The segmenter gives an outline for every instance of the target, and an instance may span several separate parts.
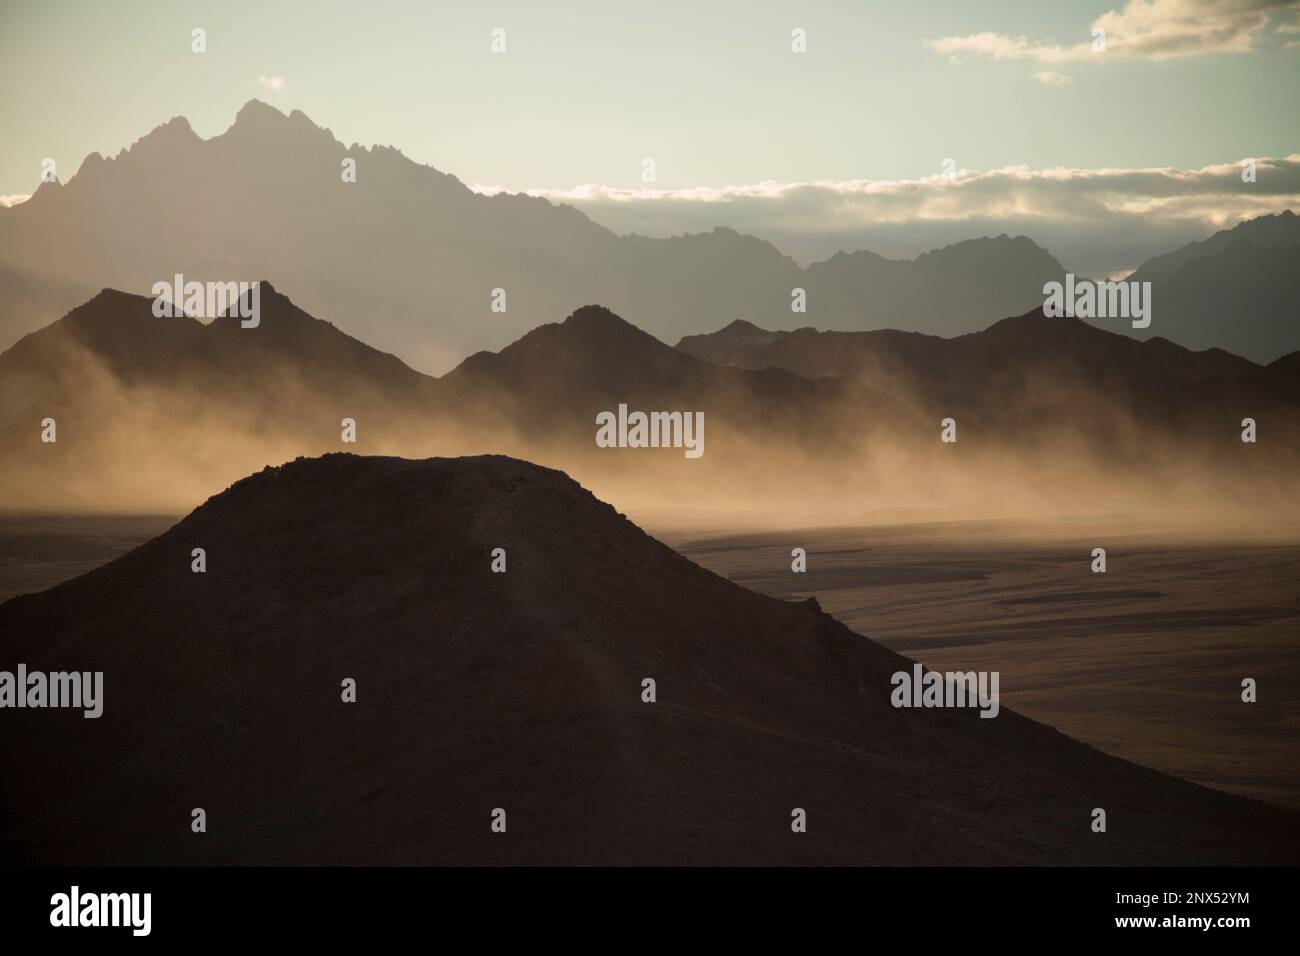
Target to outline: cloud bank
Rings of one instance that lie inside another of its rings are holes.
[[[1190,170],[1171,168],[1034,169],[1017,165],[981,172],[962,170],[949,182],[940,173],[917,179],[796,182],[679,189],[627,189],[588,184],[566,189],[533,189],[526,193],[575,206],[615,232],[663,236],[727,226],[765,238],[804,262],[831,255],[839,249],[870,248],[879,254],[908,256],[964,238],[997,233],[1027,234],[1052,251],[1067,265],[1092,275],[1109,275],[1138,266],[1143,259],[1259,215],[1300,208],[1300,153],[1278,158],[1257,158],[1256,182],[1243,182],[1241,160]],[[490,194],[506,190],[480,184],[475,191]]]
[[[1064,44],[990,32],[944,37],[927,42],[928,47],[958,63],[970,58],[1010,61],[1025,60],[1049,66],[1111,57],[1134,58],[1156,61],[1216,54],[1245,54],[1259,49],[1272,19],[1300,9],[1298,0],[1131,0],[1119,11],[1111,10],[1095,19],[1080,35],[1079,42]],[[1292,24],[1283,24],[1275,32],[1289,34]],[[1104,44],[1098,49],[1098,30],[1104,35]]]

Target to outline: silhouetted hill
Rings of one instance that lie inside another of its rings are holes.
[[[49,326],[29,335],[0,355],[0,479],[8,506],[95,510],[137,507],[184,508],[253,467],[305,453],[317,453],[339,447],[343,418],[359,421],[358,448],[379,451],[410,438],[437,406],[437,382],[304,312],[265,281],[260,286],[260,324],[243,329],[237,316],[223,316],[206,324],[188,316],[155,318],[152,298],[105,290]],[[43,421],[56,422],[57,442],[43,442]]]
[[[1181,782],[1105,755],[1005,710],[991,721],[970,710],[898,710],[890,706],[891,674],[911,663],[853,633],[809,603],[787,603],[755,594],[700,568],[650,537],[561,473],[501,457],[411,460],[330,455],[262,470],[208,501],[166,533],[90,574],[0,605],[0,642],[7,662],[35,669],[104,671],[103,716],[92,721],[67,710],[8,710],[0,752],[13,773],[0,793],[0,856],[14,863],[397,864],[726,864],[1291,863],[1300,847],[1297,815]],[[1090,832],[1092,809],[1108,812],[1108,833]],[[195,547],[206,548],[207,573],[189,570]],[[507,573],[491,572],[491,551],[506,549]],[[790,831],[795,807],[807,810],[807,833]],[[190,831],[195,807],[206,811],[207,833]],[[505,834],[489,829],[495,807],[507,812]],[[657,703],[641,701],[643,679],[656,680]],[[340,700],[346,678],[356,681],[356,703]]]
[[[667,341],[712,325],[717,316],[738,315],[776,319],[790,314],[792,290],[806,285],[806,273],[796,262],[765,241],[727,228],[716,228],[707,233],[689,234],[662,240],[629,235],[606,249],[605,257],[592,262],[589,275],[577,288],[594,286],[594,292],[582,301],[600,301],[621,315],[636,316],[641,327]],[[851,321],[851,314],[839,306],[827,315],[830,321]]]
[[[847,380],[815,381],[781,369],[751,370],[720,368],[662,343],[601,306],[585,306],[561,323],[541,326],[498,353],[478,353],[441,379],[457,408],[510,420],[518,427],[567,434],[575,444],[593,446],[595,415],[625,402],[632,409],[701,411],[713,428],[711,435],[722,445],[736,437],[788,447],[823,447],[851,436],[910,425],[913,413],[903,404],[860,383]]]
[[[1276,375],[1286,377],[1292,380],[1300,380],[1300,351],[1294,351],[1283,356],[1270,363],[1267,368]]]
[[[454,177],[410,161],[393,148],[347,146],[297,111],[287,115],[255,99],[242,108],[228,131],[204,141],[178,116],[112,158],[91,157],[68,182],[0,213],[0,266],[17,274],[142,291],[178,272],[188,279],[234,281],[272,275],[310,311],[418,366],[447,368],[477,344],[498,347],[545,319],[573,309],[567,293],[614,236],[577,212],[528,197],[480,197]],[[57,300],[44,314],[16,314],[4,307],[0,343],[7,344],[77,304]],[[492,288],[508,289],[510,311],[503,316],[489,311]],[[343,160],[356,160],[356,182],[343,182]]]
[[[316,399],[369,392],[373,398],[413,400],[428,392],[433,380],[412,370],[394,356],[377,351],[303,311],[268,282],[260,282],[259,326],[244,329],[237,315],[224,315],[206,324],[187,315],[160,318],[153,315],[153,298],[106,289],[56,322],[28,336],[0,355],[0,384],[5,412],[0,427],[31,410],[66,405],[89,392],[84,374],[88,360],[113,377],[124,388],[143,386],[222,394],[229,404],[267,403],[290,388],[305,388]]]
[[[1159,338],[1143,342],[1078,322],[1031,313],[952,339],[901,332],[767,332],[743,321],[670,347],[602,306],[581,307],[564,322],[541,325],[499,352],[478,352],[439,380],[423,375],[303,311],[268,284],[263,284],[260,326],[245,329],[233,314],[210,322],[153,317],[151,298],[107,291],[0,355],[0,479],[12,508],[185,508],[234,478],[264,464],[345,448],[370,453],[423,454],[509,453],[567,469],[594,484],[671,502],[781,493],[812,501],[839,488],[915,484],[918,476],[969,483],[982,467],[958,473],[955,455],[937,459],[940,420],[959,418],[967,456],[997,453],[1009,469],[1041,470],[1068,456],[1076,469],[1100,465],[1148,482],[1152,468],[1181,468],[1193,458],[1217,462],[1209,473],[1241,489],[1300,463],[1300,379],[1220,351],[1192,352]],[[682,468],[690,436],[668,448],[614,449],[597,446],[598,414],[617,414],[621,404],[630,412],[704,415],[704,456]],[[1254,417],[1269,439],[1252,455],[1238,454],[1241,419]],[[58,443],[43,442],[45,419],[57,421]],[[355,424],[355,444],[344,443],[347,419]]]
[[[1004,319],[979,332],[948,338],[896,331],[840,332],[805,328],[771,333],[746,323],[733,323],[713,334],[684,337],[677,348],[716,364],[750,368],[780,367],[807,377],[834,375],[856,379],[903,399],[936,408],[951,407],[1025,411],[1089,393],[1124,398],[1136,393],[1217,378],[1233,379],[1259,374],[1256,364],[1221,350],[1194,352],[1158,337],[1143,343],[1076,319],[1046,317],[1039,308],[1022,316]]]
[[[686,447],[614,453],[596,446],[597,413],[619,410],[704,415],[706,460],[696,463],[694,478],[706,469],[723,479],[752,469],[753,455],[779,448],[783,453],[813,455],[832,473],[845,452],[880,434],[921,434],[911,408],[851,379],[812,381],[787,371],[718,368],[664,344],[601,306],[582,307],[562,323],[544,324],[498,353],[478,352],[440,380],[425,376],[306,313],[267,283],[262,284],[260,325],[245,329],[233,313],[205,324],[191,317],[156,318],[151,298],[106,290],[0,356],[0,480],[19,489],[22,507],[38,492],[41,507],[124,507],[151,488],[181,489],[155,508],[185,501],[186,488],[202,494],[257,465],[341,448],[343,419],[355,421],[357,449],[369,452],[507,452],[536,457],[571,468],[584,461],[631,469],[664,461],[680,466]],[[41,423],[48,417],[57,421],[58,443],[43,443]],[[125,502],[107,494],[118,487],[131,490]],[[138,467],[151,461],[155,478]]]
[[[1242,222],[1230,229],[1222,230],[1205,240],[1190,243],[1170,252],[1149,259],[1126,278],[1130,280],[1160,282],[1170,279],[1184,266],[1196,260],[1222,252],[1241,240],[1258,247],[1295,245],[1300,242],[1300,219],[1290,209],[1274,215],[1264,215]]]
[[[1151,281],[1152,325],[1147,330],[1127,329],[1139,339],[1157,334],[1194,349],[1219,347],[1264,364],[1300,347],[1300,230],[1300,218],[1289,210],[1270,216],[1263,216],[1146,262],[1126,281]]]
[[[847,333],[806,329],[772,333],[736,322],[713,334],[683,338],[677,348],[714,363],[753,369],[782,368],[806,377],[827,376],[850,378],[886,392],[933,421],[952,416],[962,424],[962,434],[979,447],[998,448],[1035,468],[1056,467],[1064,455],[1081,467],[1088,461],[1140,481],[1162,468],[1204,464],[1203,474],[1232,475],[1238,489],[1271,486],[1279,475],[1300,465],[1300,377],[1285,375],[1286,364],[1268,369],[1219,349],[1196,352],[1159,337],[1141,341],[1073,319],[1043,316],[1041,310],[1005,319],[980,332],[948,338],[893,331]],[[1241,421],[1247,416],[1267,425],[1269,440],[1250,455],[1241,454]]]
[[[809,267],[810,316],[818,327],[832,329],[896,329],[949,336],[984,329],[992,320],[1042,305],[1044,283],[1061,280],[1066,270],[1053,256],[1026,237],[1001,237],[966,240],[922,255],[913,260],[889,260],[868,252],[841,253]],[[822,320],[819,300],[823,295],[840,304],[854,316],[852,325]]]

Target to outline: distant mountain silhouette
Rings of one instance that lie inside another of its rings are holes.
[[[363,382],[369,387],[395,393],[417,390],[429,380],[391,355],[379,352],[298,308],[269,282],[259,282],[260,325],[255,329],[241,329],[238,315],[223,315],[208,324],[186,315],[165,319],[153,316],[153,299],[107,288],[59,321],[31,335],[0,356],[7,370],[6,386],[25,374],[34,380],[23,394],[30,396],[41,392],[40,382],[56,381],[68,368],[72,349],[81,349],[93,354],[127,385],[143,380],[153,384],[191,384],[208,378],[224,385],[255,383],[282,370],[284,360],[292,361],[304,381],[328,390],[352,388]]]
[[[266,281],[260,287],[260,325],[241,329],[237,316],[222,317],[206,324],[188,316],[155,318],[152,298],[105,289],[61,319],[23,339],[0,355],[0,481],[16,495],[42,495],[49,506],[96,510],[131,506],[146,490],[169,495],[160,506],[188,505],[212,489],[211,478],[223,484],[256,464],[338,447],[342,418],[364,421],[361,448],[378,449],[401,439],[435,407],[437,382],[304,312]],[[44,444],[39,424],[47,418],[56,421],[57,443]],[[135,490],[123,501],[112,490],[125,482]],[[212,476],[196,485],[188,479],[206,474]]]
[[[859,332],[820,331],[811,327],[773,333],[739,320],[714,333],[684,337],[676,347],[713,364],[754,369],[776,367],[807,377],[836,376],[854,379],[906,400],[934,407],[1030,410],[1087,391],[1128,397],[1137,391],[1187,384],[1215,378],[1237,378],[1260,373],[1259,365],[1221,350],[1195,352],[1158,338],[1143,343],[1072,318],[1048,317],[1039,309],[997,322],[981,331],[948,338],[894,330]]]
[[[164,534],[103,567],[51,589],[0,604],[0,641],[7,665],[104,672],[104,714],[94,721],[70,711],[8,710],[0,753],[11,773],[0,795],[0,856],[17,864],[1182,864],[1293,862],[1300,847],[1300,816],[1193,785],[1105,755],[1005,709],[990,721],[969,710],[900,710],[890,706],[891,674],[912,663],[848,630],[810,602],[786,603],[745,590],[697,566],[656,541],[559,472],[502,457],[414,460],[329,455],[260,471],[214,497]],[[1105,836],[1090,832],[1093,807],[1109,812]],[[507,551],[507,573],[490,571],[492,548]],[[206,548],[207,573],[189,570],[195,547]],[[807,811],[807,833],[791,832],[792,809]],[[206,811],[207,833],[191,832],[193,808]],[[506,833],[489,828],[496,807],[506,811]],[[356,703],[340,700],[346,678],[356,681]],[[641,700],[645,678],[656,681],[656,703]]]
[[[1190,243],[1171,252],[1151,258],[1126,278],[1131,280],[1160,282],[1170,279],[1184,266],[1196,260],[1222,252],[1242,240],[1258,247],[1295,245],[1300,242],[1300,219],[1289,209],[1274,215],[1264,215],[1242,222],[1230,229],[1222,230],[1205,240]]]
[[[807,271],[811,302],[810,317],[818,327],[834,329],[896,329],[949,336],[984,329],[992,320],[1042,305],[1044,283],[1061,280],[1066,270],[1053,256],[1026,237],[1001,237],[967,240],[922,255],[913,260],[889,260],[869,252],[839,253],[827,260],[812,264]],[[822,321],[822,295],[833,301],[832,316],[843,310],[854,317],[852,325]]]
[[[1153,320],[1148,330],[1124,329],[1141,339],[1157,334],[1193,349],[1219,347],[1264,364],[1300,347],[1300,217],[1288,210],[1278,214],[1259,217],[1144,263],[1126,281],[1152,281]]]
[[[974,438],[1029,450],[1065,437],[1100,458],[1138,468],[1154,463],[1153,456],[1174,462],[1213,452],[1217,467],[1247,467],[1262,479],[1270,468],[1300,465],[1300,382],[1290,357],[1268,368],[1222,350],[1192,351],[1162,338],[1140,341],[1074,319],[1044,316],[1041,310],[1005,319],[980,332],[947,338],[890,330],[848,333],[811,329],[771,332],[737,321],[712,334],[683,337],[677,348],[711,363],[751,369],[781,368],[809,378],[832,376],[854,379],[897,398],[932,418],[959,416]],[[1270,423],[1268,450],[1250,458],[1238,456],[1240,421],[1247,416]]]
[[[301,424],[305,417],[351,410],[353,415],[380,405],[412,406],[432,401],[433,380],[302,311],[268,282],[260,283],[260,326],[243,330],[237,316],[224,316],[206,324],[184,314],[170,319],[153,316],[153,299],[106,289],[53,324],[28,336],[0,356],[0,433],[34,418],[91,415],[103,396],[96,384],[124,393],[144,389],[198,396],[231,409],[256,409],[258,414],[280,419],[284,426]],[[87,379],[87,363],[93,364],[95,374]]]
[[[833,329],[901,325],[951,333],[972,330],[1041,302],[1041,284],[1063,272],[1052,257],[1025,238],[972,239],[903,263],[855,252],[805,270],[766,241],[726,229],[665,239],[616,236],[573,208],[522,195],[480,196],[449,174],[412,162],[394,148],[346,146],[297,110],[287,115],[252,99],[225,133],[202,141],[183,117],[175,117],[111,159],[92,153],[65,183],[43,183],[28,202],[0,210],[0,349],[56,318],[104,286],[143,293],[177,273],[196,280],[250,280],[268,275],[294,292],[304,308],[424,371],[442,372],[475,350],[501,348],[530,329],[590,302],[601,302],[667,341],[735,317],[771,324],[789,320],[793,288],[807,289],[809,320]],[[343,182],[343,160],[356,160],[356,182]],[[493,289],[505,290],[505,312],[492,311]]]
[[[820,447],[824,452],[844,447],[839,443],[880,430],[892,431],[913,423],[913,412],[904,403],[854,380],[814,380],[780,369],[748,370],[718,367],[665,344],[601,306],[581,307],[563,323],[540,326],[498,353],[478,352],[440,380],[450,393],[444,397],[466,414],[485,413],[492,420],[506,420],[535,432],[567,434],[574,443],[591,446],[595,415],[624,401],[632,408],[704,410],[720,448],[736,434],[788,447]]]

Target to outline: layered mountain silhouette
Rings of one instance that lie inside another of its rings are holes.
[[[265,281],[260,288],[260,325],[245,329],[233,314],[206,324],[192,317],[155,318],[152,298],[107,290],[0,355],[0,479],[17,489],[41,494],[42,505],[103,508],[107,491],[125,482],[137,497],[144,485],[169,487],[167,481],[150,479],[139,466],[209,472],[223,483],[257,465],[339,448],[344,418],[357,424],[357,449],[373,452],[496,451],[537,454],[568,466],[588,458],[610,464],[609,452],[595,446],[597,415],[626,406],[631,410],[705,414],[707,455],[693,473],[739,465],[727,457],[773,446],[826,461],[874,435],[920,434],[913,408],[888,395],[852,379],[814,381],[786,371],[720,368],[664,344],[601,306],[581,307],[563,322],[542,325],[499,353],[479,352],[440,379],[426,376],[306,313]],[[684,451],[678,448],[642,452],[679,465]],[[43,443],[40,423],[49,418],[57,424],[57,443]],[[182,505],[197,486],[177,477]]]
[[[632,409],[704,409],[720,448],[737,433],[755,441],[759,435],[791,447],[816,447],[828,452],[844,448],[844,442],[878,432],[895,433],[914,424],[914,412],[906,404],[863,383],[847,379],[814,380],[782,369],[749,370],[722,368],[667,345],[601,306],[581,307],[562,323],[541,326],[498,353],[483,352],[472,356],[439,381],[466,421],[484,413],[497,420],[505,419],[535,435],[558,434],[577,444],[589,444],[596,414],[624,402]]]
[[[712,334],[683,337],[677,348],[714,364],[751,369],[781,368],[809,378],[832,376],[858,380],[925,410],[931,416],[962,415],[1003,436],[1014,433],[1031,442],[1052,432],[1067,432],[1090,441],[1095,452],[1127,457],[1177,440],[1205,440],[1229,462],[1239,443],[1238,424],[1246,416],[1270,423],[1270,461],[1292,460],[1299,436],[1300,380],[1293,374],[1297,352],[1264,366],[1219,349],[1194,351],[1158,337],[1140,341],[1069,318],[1046,316],[1039,310],[1000,321],[980,332],[948,338],[896,331],[838,332],[804,328],[792,331],[768,331],[738,320]]]
[[[334,454],[259,471],[209,500],[165,534],[78,579],[0,604],[0,642],[7,666],[104,672],[103,715],[93,721],[67,710],[10,710],[0,750],[11,773],[0,796],[0,855],[11,862],[53,864],[1184,864],[1293,862],[1300,847],[1300,816],[1190,784],[1110,757],[1006,710],[990,721],[971,710],[894,709],[890,675],[912,663],[848,630],[810,602],[788,603],[758,595],[704,570],[653,539],[561,473],[503,457],[412,460]],[[1108,811],[1105,835],[1089,827],[1096,806]],[[190,571],[195,547],[206,549],[207,572]],[[807,833],[791,831],[795,807],[807,813]],[[490,570],[495,548],[507,552],[506,573]],[[206,833],[190,829],[195,807],[206,811]],[[504,834],[490,828],[496,809],[506,812]],[[642,700],[646,678],[655,681],[655,702]],[[347,679],[355,681],[355,703],[342,700]]]
[[[1262,366],[1222,350],[1193,351],[1158,337],[1142,343],[1073,318],[1049,317],[1037,309],[1024,315],[1003,319],[978,332],[947,338],[893,330],[841,332],[804,328],[791,331],[768,331],[738,320],[714,333],[683,337],[676,348],[713,364],[751,369],[782,368],[809,378],[829,376],[857,379],[899,397],[906,396],[930,406],[1030,409],[1087,391],[1131,397],[1135,392],[1185,385],[1208,380],[1249,378],[1261,374]]]
[[[1300,386],[1293,354],[1265,367],[1219,350],[1193,352],[1159,338],[1143,342],[1077,321],[1029,313],[953,339],[902,332],[768,332],[744,321],[668,346],[602,306],[584,306],[560,323],[543,324],[499,352],[477,352],[440,379],[426,376],[303,311],[269,283],[261,284],[261,325],[245,329],[233,314],[206,324],[190,316],[156,318],[151,298],[107,290],[0,355],[0,482],[12,489],[10,505],[49,508],[184,508],[256,466],[340,448],[346,421],[355,422],[357,451],[392,454],[510,453],[564,468],[594,482],[595,470],[669,494],[717,494],[767,478],[796,495],[800,481],[826,482],[825,488],[960,476],[957,457],[935,458],[939,422],[959,418],[968,454],[998,453],[1011,461],[1099,463],[1139,474],[1207,457],[1215,474],[1245,489],[1300,462]],[[681,447],[612,452],[595,444],[597,416],[620,408],[705,415],[705,455],[683,472]],[[1255,418],[1265,439],[1250,455],[1241,454],[1240,422]],[[45,420],[57,422],[58,442],[43,442]]]
[[[826,330],[896,329],[952,336],[1040,305],[1044,283],[1060,280],[1065,268],[1026,236],[968,239],[909,260],[889,260],[868,251],[842,252],[804,268],[766,241],[725,228],[664,239],[616,235],[573,208],[524,195],[481,195],[449,175],[409,160],[393,147],[346,145],[298,111],[286,114],[251,99],[226,132],[205,141],[177,116],[109,159],[93,152],[67,181],[42,182],[27,202],[0,210],[0,349],[53,320],[104,287],[143,291],[179,272],[188,279],[234,281],[270,275],[297,293],[305,308],[425,371],[442,372],[476,349],[498,349],[546,320],[598,301],[669,341],[734,318],[774,327],[790,321],[793,289],[805,289],[808,321]],[[1130,278],[1155,282],[1156,321],[1138,336],[1159,335],[1193,348],[1220,347],[1265,363],[1297,349],[1296,216],[1262,217],[1147,262]],[[356,182],[343,182],[343,161],[356,161]],[[493,311],[494,290],[505,290],[505,312]]]
[[[1159,334],[1191,348],[1204,349],[1216,346],[1265,364],[1300,348],[1300,218],[1288,210],[1273,216],[1262,216],[1149,261],[1125,280],[1152,282],[1153,324],[1146,330],[1129,329],[1138,338]]]
[[[1128,277],[1132,280],[1162,282],[1171,278],[1183,267],[1202,258],[1223,252],[1241,240],[1261,248],[1275,246],[1292,246],[1300,242],[1300,219],[1290,209],[1274,215],[1264,215],[1241,223],[1230,229],[1219,231],[1206,240],[1190,243],[1171,252],[1148,260]]]
[[[182,116],[172,119],[111,159],[92,153],[66,182],[42,183],[28,202],[0,210],[0,349],[47,323],[105,287],[143,292],[179,273],[193,280],[249,281],[266,274],[294,292],[308,311],[426,371],[443,372],[472,351],[500,348],[530,329],[589,302],[601,302],[670,341],[734,317],[775,324],[791,314],[792,289],[807,289],[810,313],[824,327],[857,328],[918,322],[928,331],[966,332],[1041,302],[1041,285],[1063,272],[1051,257],[1026,239],[980,239],[958,244],[909,262],[890,262],[861,252],[806,270],[763,240],[727,229],[663,239],[615,235],[570,207],[523,195],[478,195],[454,177],[411,161],[394,148],[347,146],[298,111],[286,115],[255,99],[244,106],[227,132],[203,141]],[[356,182],[342,181],[346,159],[356,161]],[[496,288],[505,291],[505,312],[492,311]]]
[[[390,397],[418,396],[431,381],[393,356],[376,350],[302,311],[268,282],[260,282],[258,327],[242,328],[237,314],[225,314],[207,324],[187,314],[161,318],[153,315],[153,299],[106,289],[55,323],[23,339],[0,357],[6,375],[0,381],[8,408],[57,400],[73,390],[79,357],[92,357],[127,388],[139,385],[187,387],[237,398],[249,389],[270,389],[291,363],[298,384],[317,391],[316,399],[367,388]]]
[[[1066,270],[1051,254],[1025,236],[966,240],[919,256],[913,260],[890,260],[870,252],[838,253],[825,261],[812,264],[806,274],[818,326],[830,329],[896,329],[949,336],[982,329],[992,320],[1022,312],[1043,302],[1043,284],[1061,280]],[[833,318],[842,312],[854,317],[850,325]],[[832,318],[823,322],[823,313]]]

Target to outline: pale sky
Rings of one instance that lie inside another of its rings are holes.
[[[44,157],[56,158],[65,181],[90,151],[112,155],[173,115],[186,115],[201,137],[224,131],[243,102],[256,96],[284,110],[300,109],[345,142],[384,143],[477,187],[540,191],[575,204],[620,231],[679,232],[712,220],[803,248],[826,202],[791,215],[768,203],[762,216],[648,200],[714,200],[725,187],[787,188],[795,184],[916,183],[938,175],[946,158],[973,177],[1004,170],[1202,170],[1251,158],[1300,155],[1300,6],[1292,0],[1141,0],[1113,2],[739,2],[365,2],[4,0],[0,8],[0,197],[32,192]],[[1209,200],[1221,222],[1292,204],[1299,189],[1275,179],[1237,201]],[[1059,221],[1061,201],[1037,210],[1018,197],[1014,208],[976,210],[979,222]],[[191,30],[206,29],[207,53],[191,52]],[[655,159],[656,182],[642,183],[642,160]],[[873,206],[870,221],[848,221],[847,234],[879,224]],[[806,53],[791,51],[794,29],[806,30]],[[506,52],[491,52],[493,29],[505,30]],[[1091,48],[1097,25],[1107,30],[1106,52]],[[910,234],[905,210],[892,218],[896,235]],[[1152,196],[1124,199],[1129,214]],[[914,226],[934,221],[920,209]]]

